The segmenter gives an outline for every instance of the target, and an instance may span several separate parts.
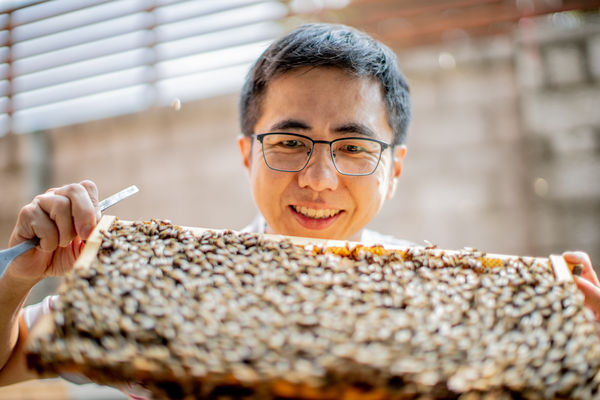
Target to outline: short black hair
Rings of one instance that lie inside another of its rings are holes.
[[[268,84],[274,78],[294,69],[302,67],[336,67],[360,77],[372,77],[381,83],[386,105],[388,122],[394,133],[394,144],[401,144],[405,142],[407,130],[410,120],[410,107],[409,86],[398,66],[395,54],[386,46],[366,34],[348,26],[332,24],[305,24],[271,44],[259,57],[249,72],[241,92],[239,107],[241,130],[244,135],[249,136],[254,133],[254,128],[261,114],[261,103]]]

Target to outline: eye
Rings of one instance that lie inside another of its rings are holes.
[[[301,141],[292,139],[290,140],[285,140],[281,142],[280,141],[280,145],[286,148],[292,149],[300,147],[304,146],[303,145],[303,143]]]
[[[341,146],[340,150],[347,153],[351,154],[355,154],[367,151],[365,148],[357,145],[351,144],[346,144],[342,146]]]

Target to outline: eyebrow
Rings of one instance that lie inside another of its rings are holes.
[[[332,130],[337,133],[356,134],[373,138],[377,138],[376,134],[369,128],[363,124],[350,122],[336,127]],[[310,130],[312,127],[303,121],[295,119],[285,119],[271,126],[271,131],[284,131],[289,129],[306,130]]]
[[[270,131],[284,131],[288,129],[310,130],[312,128],[308,124],[300,120],[292,119],[287,119],[278,122],[270,127]]]
[[[338,133],[348,133],[357,134],[365,136],[372,138],[376,138],[376,135],[371,129],[364,125],[359,123],[348,123],[342,125],[335,128],[334,131]]]

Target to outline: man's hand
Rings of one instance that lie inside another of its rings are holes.
[[[19,214],[17,222],[9,241],[9,247],[37,236],[40,240],[39,246],[16,258],[11,264],[6,272],[11,278],[23,283],[28,282],[34,283],[46,277],[56,275],[62,275],[71,269],[83,246],[83,240],[87,239],[101,216],[98,205],[98,191],[94,182],[87,180],[77,184],[72,184],[48,190],[46,193],[36,196],[33,201],[22,208]]]
[[[573,264],[580,264],[584,267],[580,276],[574,276],[575,281],[580,290],[584,294],[586,306],[592,310],[597,320],[600,321],[600,282],[597,275],[593,269],[590,257],[585,252],[565,252],[563,256],[566,262]]]

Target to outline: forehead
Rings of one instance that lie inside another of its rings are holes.
[[[261,114],[257,122],[256,131],[265,132],[283,119],[301,121],[314,130],[331,130],[333,126],[348,124],[363,124],[378,134],[381,139],[391,139],[391,129],[388,122],[382,87],[378,81],[371,77],[359,77],[338,68],[330,67],[319,67],[315,68],[303,67],[288,72],[274,78],[268,85],[262,101]]]

